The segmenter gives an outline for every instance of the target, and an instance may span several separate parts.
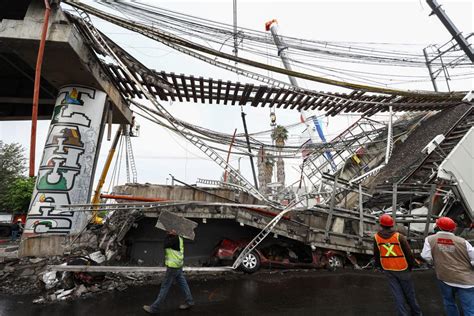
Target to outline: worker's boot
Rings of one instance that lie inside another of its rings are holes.
[[[194,307],[194,303],[190,304],[186,303],[182,304],[179,307],[180,310],[187,310],[191,308],[193,305]]]
[[[153,311],[150,306],[146,305],[144,305],[143,308],[147,313],[152,314],[158,314],[158,311]]]

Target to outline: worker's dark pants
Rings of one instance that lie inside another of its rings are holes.
[[[388,271],[384,271],[385,275],[387,276],[392,293],[395,299],[397,310],[397,315],[401,316],[416,315],[422,315],[422,313],[418,303],[416,299],[414,284],[411,276],[411,272],[407,271],[396,272]],[[407,309],[405,303],[408,303],[410,309]]]
[[[12,230],[11,235],[11,240],[14,241],[19,238],[20,232],[19,230]]]
[[[460,314],[458,307],[456,304],[456,296],[459,300],[460,301],[464,316],[474,316],[474,287],[470,288],[464,288],[454,287],[447,284],[442,281],[438,280],[438,282],[442,295],[446,313],[449,316],[459,316]]]
[[[182,268],[177,269],[168,267],[164,278],[162,282],[159,294],[156,300],[152,303],[150,307],[153,312],[157,312],[160,305],[166,297],[174,281],[176,281],[185,297],[185,302],[190,305],[194,305],[194,301],[190,290],[184,275]]]

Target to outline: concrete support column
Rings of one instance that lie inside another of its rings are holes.
[[[96,164],[102,138],[106,96],[104,92],[92,88],[75,85],[62,87],[56,100],[52,119],[38,172],[37,179],[24,231],[24,237],[55,235],[74,235],[79,233],[87,224],[90,214],[81,212],[60,213],[56,210],[55,205],[89,203]]]

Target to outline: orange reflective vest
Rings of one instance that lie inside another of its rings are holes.
[[[387,239],[383,238],[378,234],[379,233],[375,234],[375,239],[377,243],[379,249],[380,259],[381,265],[384,270],[397,271],[405,271],[408,267],[408,263],[399,242],[399,233],[397,232]]]

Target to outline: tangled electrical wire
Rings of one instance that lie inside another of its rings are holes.
[[[290,159],[292,158],[301,159],[303,150],[310,155],[317,155],[329,151],[337,151],[351,149],[354,151],[360,147],[360,142],[362,139],[365,145],[386,141],[380,136],[386,134],[386,126],[381,123],[379,127],[372,130],[357,134],[341,139],[337,138],[330,142],[310,143],[306,142],[297,146],[292,146],[286,145],[282,146],[278,146],[272,143],[263,142],[250,135],[249,140],[250,147],[255,153],[262,149],[266,150],[268,158],[280,158]],[[235,155],[247,156],[251,155],[248,150],[248,146],[243,133],[237,134],[234,139],[233,135],[215,131],[195,125],[189,123],[174,117],[174,120],[187,129],[187,133],[198,137],[204,141],[208,142],[208,146],[215,150],[222,152],[228,152],[228,148],[221,147],[233,144],[231,153]],[[167,129],[176,132],[174,127],[164,121],[162,115],[154,109],[149,107],[134,100],[128,101],[136,107],[135,114],[149,121]],[[394,124],[395,127],[402,127],[408,124],[406,120],[402,120]],[[302,123],[285,126],[290,127],[302,126]],[[271,130],[262,132],[264,133],[271,134]],[[368,136],[373,141],[367,141]],[[209,145],[210,142],[215,145]],[[253,135],[258,134],[262,133],[254,133]]]
[[[349,80],[383,86],[429,81],[426,75],[426,61],[423,54],[396,50],[383,49],[372,46],[353,43],[346,43],[310,40],[284,36],[280,36],[291,51],[294,58],[290,58],[291,63],[301,69],[342,80]],[[209,45],[214,44],[219,46],[219,50],[227,49],[235,50],[232,38],[239,43],[239,50],[251,55],[279,62],[279,57],[275,54],[268,52],[276,49],[272,37],[267,33],[240,27],[235,32],[232,25],[227,24],[169,10],[148,4],[143,4],[139,2],[117,2],[101,2],[101,4],[120,12],[129,19],[142,22],[150,26],[175,35],[200,40]],[[403,74],[396,72],[387,73],[383,71],[363,71],[356,69],[349,69],[348,63],[353,64],[362,64],[375,66],[402,67],[416,68],[423,70],[423,74]],[[456,61],[456,67],[472,69],[472,65],[465,57],[461,50],[457,49],[454,55],[445,56],[443,62],[448,65],[451,61]],[[465,80],[473,77],[474,73],[469,71],[450,75],[451,80]],[[324,62],[335,62],[346,63],[345,68],[323,65]],[[434,61],[432,66],[442,66],[441,62]]]

